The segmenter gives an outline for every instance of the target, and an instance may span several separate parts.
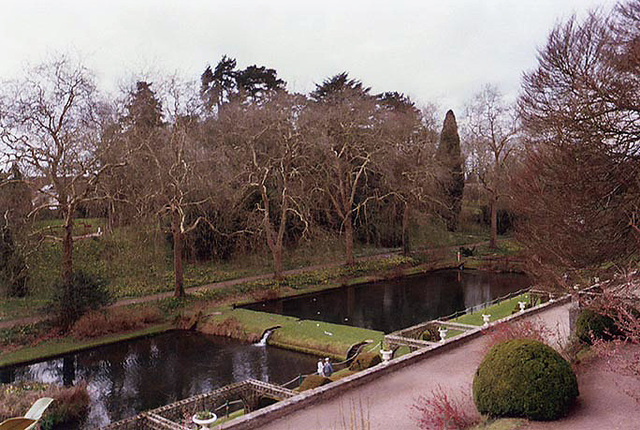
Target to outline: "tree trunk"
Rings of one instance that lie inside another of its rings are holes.
[[[492,196],[490,205],[491,217],[491,226],[490,241],[490,245],[489,245],[492,249],[496,248],[497,238],[497,198]]]
[[[270,218],[270,204],[266,190],[264,184],[261,188],[261,192],[264,209],[264,217],[263,222],[265,229],[266,238],[268,246],[272,254],[274,275],[274,279],[281,282],[284,278],[282,272],[283,237],[286,224],[286,214],[287,208],[286,199],[284,199],[280,221],[278,235],[275,236]]]
[[[73,271],[73,220],[68,217],[65,223],[64,228],[63,238],[62,245],[62,277],[64,282],[70,282]]]
[[[113,230],[115,223],[114,216],[115,218],[115,210],[114,206],[113,201],[109,201],[107,207],[108,212],[107,217],[107,224],[105,228],[106,231],[110,233],[114,231]]]
[[[175,287],[174,297],[183,297],[185,294],[183,276],[183,263],[182,259],[183,243],[183,234],[180,228],[180,215],[177,210],[173,210],[172,215],[173,250],[174,256],[174,265]]]
[[[351,212],[348,212],[344,219],[345,231],[346,253],[346,265],[352,265],[355,263],[353,251],[354,244],[353,233],[352,216]]]
[[[409,240],[408,227],[410,216],[410,208],[408,203],[405,203],[404,207],[402,223],[402,241],[403,255],[406,256],[410,253],[410,244]]]
[[[280,281],[284,280],[283,274],[282,259],[283,249],[282,244],[277,244],[275,248],[274,248],[272,252],[274,268],[274,276],[275,280]]]

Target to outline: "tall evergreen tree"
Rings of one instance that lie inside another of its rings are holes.
[[[241,70],[236,69],[237,64],[236,60],[224,55],[213,71],[209,65],[201,76],[201,83],[200,94],[206,109],[211,112],[217,111],[226,103],[237,100],[247,104],[264,102],[269,96],[278,91],[285,90],[286,84],[284,80],[278,78],[276,70],[262,66],[253,65]]]
[[[126,107],[128,114],[123,120],[131,126],[147,130],[162,125],[162,106],[155,93],[151,88],[152,84],[143,80],[136,83],[136,90],[130,94],[130,102]]]
[[[235,59],[228,57],[225,54],[213,70],[208,66],[201,76],[201,87],[200,91],[205,107],[210,111],[215,107],[219,109],[223,103],[229,101],[229,97],[237,89],[236,78],[237,72],[236,67],[237,63]]]
[[[316,89],[309,94],[312,101],[328,103],[342,102],[345,96],[354,97],[358,99],[365,99],[370,98],[370,87],[364,87],[361,81],[349,78],[347,71],[323,80],[322,84],[316,84]]]
[[[454,231],[457,229],[464,187],[464,183],[463,160],[461,155],[459,134],[455,116],[451,109],[446,114],[444,121],[439,144],[436,154],[436,159],[440,163],[444,170],[442,185],[444,207],[441,214],[445,221],[449,231]]]

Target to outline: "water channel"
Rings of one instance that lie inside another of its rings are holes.
[[[170,332],[158,336],[110,345],[30,365],[0,370],[0,382],[6,383],[15,381],[32,380],[49,383],[71,385],[83,380],[87,382],[91,400],[90,410],[86,422],[68,429],[94,430],[115,421],[194,395],[211,391],[222,386],[250,378],[281,384],[285,383],[299,375],[313,373],[316,368],[317,357],[268,346],[262,347],[214,336],[191,332]]]
[[[0,383],[29,380],[68,385],[86,380],[92,401],[87,420],[78,427],[68,428],[76,430],[96,429],[107,424],[165,404],[249,378],[282,384],[301,374],[314,373],[317,357],[267,346],[256,346],[214,336],[191,332],[171,332],[160,335],[106,346],[38,363],[0,370]],[[440,271],[414,277],[330,290],[303,296],[248,305],[252,309],[363,327],[389,332],[481,304],[529,286],[527,276],[514,274],[498,274],[470,271]]]
[[[377,330],[387,333],[425,321],[434,319],[477,306],[529,286],[531,282],[526,275],[510,273],[494,273],[470,270],[443,270],[394,280],[328,290],[312,294],[251,304],[244,307],[255,310],[292,316],[304,319],[311,319]]]

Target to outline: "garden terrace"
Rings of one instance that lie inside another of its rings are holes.
[[[491,320],[496,321],[512,315],[518,306],[518,302],[526,302],[529,308],[542,302],[542,295],[526,289],[518,291],[483,304],[466,309],[462,312],[446,317],[417,324],[410,327],[393,332],[385,336],[385,340],[391,349],[396,349],[400,347],[406,347],[411,351],[434,345],[436,342],[419,339],[423,332],[429,328],[442,327],[447,329],[446,338],[454,337],[464,332],[477,329],[484,324],[482,314],[491,314]]]
[[[208,410],[213,411],[223,409],[229,401],[240,399],[246,412],[251,412],[257,409],[261,399],[266,398],[279,401],[295,396],[296,392],[280,386],[253,379],[248,379],[244,381],[226,386],[208,393],[195,396],[155,409],[146,412],[131,418],[114,423],[104,428],[104,430],[187,430],[191,428],[182,424],[185,416],[190,416],[198,410]]]

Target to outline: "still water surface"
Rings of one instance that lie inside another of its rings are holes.
[[[317,357],[272,347],[261,347],[213,336],[190,332],[172,332],[148,338],[110,345],[52,360],[0,371],[0,382],[28,380],[70,385],[83,380],[87,382],[92,401],[87,421],[77,428],[84,430],[95,429],[114,421],[133,416],[140,412],[250,378],[282,384],[300,375],[315,372]]]
[[[531,282],[527,276],[520,274],[473,271],[444,270],[426,274],[399,279],[349,287],[345,287],[302,296],[275,300],[248,305],[250,309],[293,316],[303,319],[311,319],[377,330],[387,333],[414,325],[421,322],[449,315],[455,312],[474,307],[529,286]]]

